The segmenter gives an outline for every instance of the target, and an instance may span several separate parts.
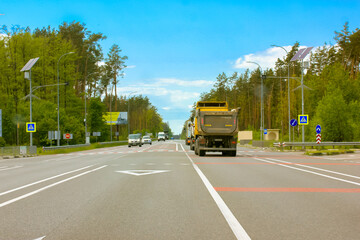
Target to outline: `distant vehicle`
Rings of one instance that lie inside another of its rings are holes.
[[[152,140],[151,140],[150,136],[144,136],[142,139],[142,144],[150,144],[151,145],[152,144]]]
[[[238,113],[239,109],[236,109],[229,111],[227,101],[199,101],[196,105],[196,109],[194,129],[195,144],[194,149],[196,155],[204,156],[206,152],[222,152],[222,155],[232,156],[236,156],[237,139],[238,129]]]
[[[134,146],[138,146],[140,147],[142,146],[141,135],[142,134],[130,134],[128,138],[128,147]]]
[[[169,138],[172,140],[174,140],[174,137]]]
[[[165,141],[166,137],[164,132],[159,132],[158,135],[158,141]]]

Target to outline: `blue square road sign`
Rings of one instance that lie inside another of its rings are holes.
[[[26,125],[26,132],[36,132],[36,123],[34,122],[27,122]]]
[[[308,115],[298,115],[298,119],[299,125],[308,125],[309,123]]]

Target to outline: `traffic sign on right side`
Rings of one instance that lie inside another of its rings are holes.
[[[316,133],[319,134],[321,133],[321,127],[322,126],[318,125],[316,127]]]

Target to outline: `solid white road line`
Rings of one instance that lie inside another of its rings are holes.
[[[360,179],[360,177],[351,175],[338,172],[327,170],[319,168],[314,167],[301,164],[292,163],[292,165],[295,165],[308,168],[317,170],[331,173],[340,175],[353,178]],[[276,159],[268,158],[265,159],[276,161],[279,162],[287,163],[291,163],[292,162],[288,162]]]
[[[251,240],[251,239],[239,222],[236,218],[223,200],[214,188],[206,177],[199,168],[185,151],[181,143],[181,145],[180,145],[186,155],[190,161],[192,165],[200,177],[207,189],[217,205],[224,217],[228,224],[232,230],[235,236],[238,240]]]
[[[94,165],[90,165],[82,168],[67,172],[51,177],[34,182],[17,188],[13,189],[0,193],[0,196],[16,191],[24,188],[32,186],[36,184],[44,182],[58,177],[72,173],[88,168],[93,166]]]
[[[330,176],[328,175],[322,174],[315,172],[303,169],[290,166],[279,163],[275,164],[278,166],[286,167],[292,169],[309,173],[320,176],[344,182],[360,186],[360,183],[354,182],[339,178]],[[252,158],[254,159],[265,162],[270,163],[275,163],[277,162],[262,159],[256,158]]]
[[[33,195],[50,188],[60,184],[71,180],[90,173],[101,169],[107,167],[107,165],[103,165],[103,166],[87,171],[71,177],[54,183],[39,189],[29,193],[23,195],[13,199],[7,201],[0,204],[0,208],[15,202]]]
[[[175,142],[176,146],[176,152],[178,152],[178,144],[176,143]]]

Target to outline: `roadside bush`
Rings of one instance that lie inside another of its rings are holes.
[[[4,147],[6,143],[4,139],[2,138],[4,137],[0,137],[0,147]]]

